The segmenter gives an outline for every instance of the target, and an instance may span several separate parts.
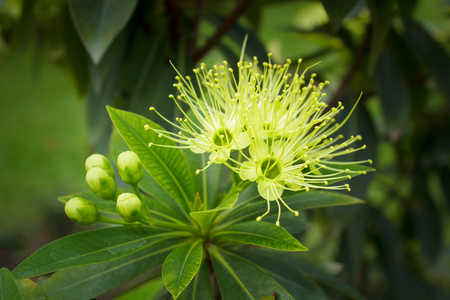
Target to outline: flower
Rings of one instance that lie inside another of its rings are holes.
[[[234,84],[235,80],[232,69],[228,69],[225,61],[222,66],[214,66],[214,70],[207,70],[203,63],[200,68],[194,69],[197,81],[199,93],[198,94],[189,76],[184,77],[180,75],[175,78],[179,81],[173,85],[179,90],[180,95],[176,97],[172,95],[168,96],[173,99],[184,117],[176,118],[177,124],[170,121],[161,115],[152,107],[149,109],[156,112],[162,118],[179,130],[178,134],[145,126],[144,128],[153,130],[159,134],[176,142],[182,146],[178,148],[187,148],[196,153],[210,152],[208,165],[212,163],[225,163],[230,156],[231,151],[247,147],[251,141],[244,130],[246,109],[245,104],[240,99]],[[191,112],[186,112],[181,106],[181,102],[187,104]]]
[[[157,112],[159,116],[178,129],[178,134],[159,129],[145,127],[178,143],[180,148],[187,148],[196,153],[210,152],[209,160],[203,171],[212,163],[222,163],[240,176],[242,180],[257,183],[259,195],[267,201],[267,211],[256,219],[259,221],[270,212],[270,202],[275,201],[278,206],[278,217],[276,223],[278,227],[281,213],[281,203],[298,217],[299,213],[288,206],[282,197],[285,190],[294,192],[313,189],[350,189],[350,184],[330,185],[337,182],[366,172],[350,167],[355,164],[372,163],[371,160],[350,162],[335,161],[335,158],[363,149],[365,145],[355,149],[348,147],[362,138],[358,135],[345,140],[342,135],[333,137],[348,119],[356,106],[349,113],[342,123],[337,123],[335,118],[344,108],[340,101],[336,107],[329,108],[322,98],[327,95],[321,90],[330,82],[315,83],[316,74],[312,74],[309,80],[304,79],[307,70],[299,72],[300,59],[294,73],[290,73],[291,59],[282,65],[272,64],[270,53],[268,62],[262,63],[262,71],[256,56],[251,63],[241,61],[237,64],[238,72],[236,76],[226,62],[209,70],[202,64],[194,70],[198,87],[194,86],[189,76],[183,77],[179,74],[176,78],[178,82],[174,85],[180,93],[177,97],[171,95],[184,117],[175,119],[178,124],[171,122]],[[181,103],[187,104],[191,111],[183,110]],[[232,155],[232,150],[237,150],[240,155]]]

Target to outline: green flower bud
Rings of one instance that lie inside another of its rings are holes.
[[[86,199],[78,197],[74,197],[67,202],[65,206],[65,213],[71,220],[87,225],[95,223],[99,220],[100,216],[98,212],[97,208],[94,203]]]
[[[92,154],[87,158],[85,162],[85,166],[86,172],[90,170],[90,169],[94,167],[98,167],[105,170],[107,172],[113,177],[111,178],[115,178],[115,173],[108,159],[104,156],[100,154]]]
[[[124,182],[132,185],[136,185],[142,179],[143,175],[143,171],[140,159],[137,154],[131,151],[127,151],[122,153],[118,156],[117,165],[119,174]]]
[[[141,220],[145,216],[146,212],[145,206],[142,202],[136,195],[129,193],[123,193],[118,196],[116,209],[117,213],[121,216],[123,220],[130,223],[135,222]]]
[[[114,180],[112,176],[108,172],[103,169],[99,167],[94,167],[89,169],[86,175],[86,181],[88,185],[92,192],[93,192],[99,197],[103,199],[112,200],[110,199],[115,199],[116,191],[116,185]]]

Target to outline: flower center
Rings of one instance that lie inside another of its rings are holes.
[[[224,128],[223,128],[216,131],[213,136],[213,143],[218,146],[226,146],[231,144],[233,137],[231,133],[228,129]]]
[[[281,173],[282,168],[280,164],[277,159],[273,158],[267,158],[262,161],[261,166],[261,173],[262,171],[264,177],[270,179],[274,179],[278,177]]]

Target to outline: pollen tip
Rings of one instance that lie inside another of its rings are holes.
[[[153,144],[153,142],[150,142],[148,145],[148,147],[151,147]]]
[[[294,214],[297,218],[299,216],[299,212],[298,211],[294,211]]]
[[[195,172],[197,176],[200,172],[200,171],[198,168]]]
[[[279,221],[275,221],[277,222],[275,223],[278,228],[280,226],[280,222]]]
[[[149,109],[150,111],[154,111],[156,109],[154,107],[150,107]]]
[[[369,164],[373,164],[373,162],[370,158],[368,161]]]
[[[150,127],[147,123],[145,126],[144,124],[144,129],[147,130],[151,129],[150,128]]]
[[[158,136],[160,138],[164,135],[161,133],[159,133]]]
[[[256,219],[256,221],[261,221],[262,217],[261,219],[261,216],[258,216]]]

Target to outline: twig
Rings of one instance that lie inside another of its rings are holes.
[[[331,100],[327,109],[328,110],[336,106],[342,97],[343,93],[347,88],[353,77],[360,66],[362,62],[364,57],[367,53],[370,43],[369,44],[371,34],[368,32],[365,37],[356,53],[352,64],[345,75],[341,82],[339,87],[336,92],[333,96]]]
[[[235,23],[237,19],[247,7],[252,0],[241,0],[229,16],[222,24],[218,29],[215,34],[211,37],[204,47],[195,52],[193,56],[193,61],[196,62],[202,58],[209,50],[219,42],[222,37]]]
[[[205,3],[205,0],[197,0],[196,14],[193,23],[192,31],[190,37],[189,46],[188,48],[189,54],[193,56],[195,49],[196,44],[197,42],[198,34],[198,30],[200,22],[201,16],[202,16]]]

